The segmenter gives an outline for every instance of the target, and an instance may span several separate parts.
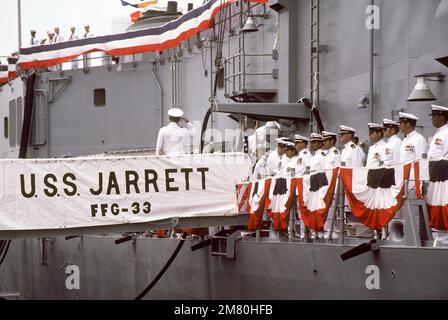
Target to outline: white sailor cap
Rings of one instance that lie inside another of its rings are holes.
[[[281,145],[286,146],[286,141],[284,140],[289,138],[284,137],[280,137],[282,138],[278,138],[274,140],[276,141],[278,145]]]
[[[418,121],[419,119],[419,118],[412,114],[408,113],[400,112],[399,114],[399,118],[400,122],[403,121],[410,121],[408,120],[414,121]]]
[[[343,125],[342,126],[341,124],[339,133],[340,135],[350,133],[355,134],[356,132],[356,130],[350,127]]]
[[[336,138],[337,136],[337,134],[332,132],[324,131],[322,133],[322,139],[325,140],[331,138]]]
[[[399,125],[400,124],[392,120],[388,119],[384,118],[386,119],[383,119],[383,127],[398,127]]]
[[[317,133],[311,133],[310,139],[311,143],[313,141],[322,141],[322,135]]]
[[[368,123],[369,132],[370,131],[382,131],[383,127],[383,125],[376,123]]]
[[[296,134],[294,137],[294,142],[309,142],[309,139],[303,136]]]
[[[432,111],[433,112],[429,115],[442,114],[448,114],[448,108],[446,107],[435,105],[431,105]]]
[[[184,114],[184,113],[181,109],[177,108],[173,108],[168,111],[168,115],[171,117],[177,118],[181,118]]]

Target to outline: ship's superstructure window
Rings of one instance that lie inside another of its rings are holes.
[[[21,141],[22,128],[23,120],[23,101],[22,97],[18,97],[20,98],[17,98],[17,115],[16,113],[17,119],[16,118],[17,121],[17,144],[20,145]]]
[[[102,89],[94,89],[94,106],[97,107],[105,106],[106,104],[106,91],[103,87]]]
[[[16,108],[17,108],[16,104],[16,100],[14,99],[9,102],[9,117],[10,121],[9,126],[9,143],[10,147],[15,147],[16,143]]]
[[[4,117],[4,138],[7,139],[8,139],[9,134],[8,123],[8,117]]]

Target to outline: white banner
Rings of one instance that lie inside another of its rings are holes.
[[[144,157],[59,159],[37,160],[0,160],[0,230],[30,230],[75,228],[147,222],[174,217],[184,217],[234,215],[238,213],[235,185],[247,175],[251,164],[249,158],[243,154],[223,154],[219,155],[189,155],[178,157]]]

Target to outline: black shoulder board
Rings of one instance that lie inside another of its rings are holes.
[[[351,147],[354,149],[356,149],[356,145],[355,144],[351,144]]]
[[[323,156],[326,156],[325,152],[321,152],[322,157]]]
[[[334,150],[334,153],[337,154],[338,154],[338,150]]]
[[[307,154],[307,151],[304,151],[303,154]]]

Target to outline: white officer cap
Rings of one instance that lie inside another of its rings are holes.
[[[48,35],[53,34],[54,34],[54,31],[52,30],[48,30],[47,33]]]
[[[296,134],[294,137],[294,142],[309,142],[309,139],[303,136]]]
[[[419,119],[419,118],[412,114],[408,113],[401,112],[400,111],[399,116],[400,121],[409,121],[407,120],[418,121]]]
[[[37,32],[36,29],[30,29],[30,32]]]
[[[446,107],[435,105],[431,105],[432,111],[433,112],[429,115],[442,114],[448,114],[448,108]]]
[[[177,108],[173,108],[168,111],[168,115],[171,117],[180,118],[184,115],[184,113],[181,109]]]
[[[288,138],[285,137],[280,137],[282,138],[278,138],[275,140],[277,143],[277,144],[286,146],[286,141],[284,140]]]
[[[90,24],[85,24],[84,27],[90,27]]]
[[[326,131],[323,131],[322,134],[322,140],[325,140],[331,138],[336,138],[337,136],[337,134],[335,133],[330,132]]]
[[[68,28],[72,29],[76,29],[76,26],[72,25]]]
[[[382,131],[383,127],[383,125],[375,123],[368,123],[369,132],[370,131]]]
[[[60,29],[59,26],[54,26],[54,29]]]
[[[340,135],[348,133],[356,134],[356,130],[353,128],[343,125],[342,126],[341,124],[339,133]]]
[[[398,127],[399,125],[400,124],[392,120],[388,119],[384,118],[386,119],[383,119],[383,126],[386,127]]]
[[[295,148],[295,144],[294,143],[291,139],[287,138],[282,138],[282,140],[284,143],[286,147],[286,148],[290,148],[291,149]]]
[[[313,141],[322,141],[322,135],[321,135],[317,133],[311,133],[310,139],[311,143]]]

